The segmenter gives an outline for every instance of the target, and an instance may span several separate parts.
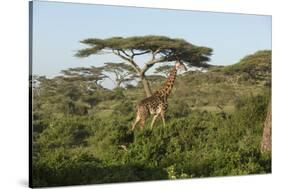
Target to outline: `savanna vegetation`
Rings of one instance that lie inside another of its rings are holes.
[[[143,130],[138,127],[133,131],[129,129],[135,117],[136,103],[148,95],[150,90],[155,91],[164,81],[170,66],[155,69],[155,75],[142,76],[141,68],[137,73],[130,67],[123,63],[117,68],[115,63],[107,63],[104,67],[74,68],[63,70],[61,76],[50,78],[43,76],[32,76],[33,110],[33,153],[32,158],[33,187],[88,184],[173,179],[252,174],[262,174],[271,172],[271,152],[261,152],[261,144],[263,133],[263,128],[266,117],[271,96],[271,51],[264,50],[245,57],[238,63],[228,66],[210,66],[207,72],[195,71],[189,71],[178,76],[169,100],[169,108],[166,115],[166,128],[163,127],[160,119],[156,122],[156,126],[151,130],[149,126],[151,120]],[[155,53],[162,53],[166,60],[175,61],[174,55],[187,56],[187,49],[192,47],[184,45],[183,41],[161,41],[159,37],[153,39],[155,43],[150,42],[148,47],[139,46],[143,42],[136,38],[126,45],[124,39],[118,38],[119,43],[114,43],[113,39],[101,41],[97,40],[83,40],[84,43],[96,43],[101,46],[95,46],[97,51],[106,47],[120,49],[112,51],[118,56],[125,55],[123,49],[129,48],[134,56],[150,53],[153,61],[162,58]],[[109,73],[115,74],[115,88],[111,90],[103,87],[102,83],[104,79],[110,77]],[[193,51],[200,60],[210,53],[210,48],[194,48]],[[163,46],[169,46],[167,42],[185,47],[179,51],[175,45],[172,52],[167,48],[163,50]],[[81,51],[79,56],[85,56],[96,51],[92,49]],[[149,83],[149,88],[144,89],[144,83]],[[202,57],[198,57],[199,51],[203,52]],[[138,85],[133,85],[130,81],[136,81]],[[138,47],[136,52],[133,46]]]

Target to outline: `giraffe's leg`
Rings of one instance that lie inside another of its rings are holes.
[[[159,115],[160,114],[158,114],[154,115],[154,116],[151,123],[151,129],[152,129],[154,124],[156,120]]]
[[[143,118],[139,121],[141,121],[141,128],[143,131],[145,124],[145,120],[147,119]]]
[[[139,115],[138,114],[135,121],[132,125],[131,130],[134,130],[135,127],[140,120],[141,120]]]
[[[161,116],[164,128],[165,126],[166,128],[165,119],[164,113],[166,112],[162,111],[161,112]]]

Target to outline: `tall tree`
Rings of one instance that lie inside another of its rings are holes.
[[[145,76],[146,72],[154,65],[160,63],[178,61],[182,61],[190,65],[195,66],[208,66],[207,62],[212,52],[212,49],[206,47],[202,47],[196,46],[188,42],[183,39],[173,39],[168,37],[162,36],[156,36],[151,35],[147,36],[141,36],[122,38],[124,37],[113,37],[105,39],[91,38],[79,41],[89,47],[79,50],[76,54],[77,57],[87,57],[91,55],[98,54],[111,53],[119,57],[131,66],[140,78],[142,82],[145,92],[147,96],[151,96],[152,92],[150,88],[149,84]],[[135,60],[140,56],[150,56],[149,60],[146,61],[142,67],[140,63]]]
[[[105,79],[109,77],[103,73],[103,68],[101,67],[97,67],[91,66],[93,67],[82,67],[70,68],[66,70],[64,70],[60,71],[64,74],[62,77],[64,80],[71,81],[84,81],[84,83],[88,83],[90,85],[87,87],[91,87],[92,86],[92,84],[95,89],[100,89],[101,87],[100,83]]]
[[[114,74],[115,79],[114,84],[115,82],[115,87],[117,88],[121,87],[122,84],[128,83],[134,80],[137,76],[132,67],[127,64],[123,63],[116,63],[108,62],[110,63],[105,63],[105,65],[103,68],[104,71],[107,72]]]

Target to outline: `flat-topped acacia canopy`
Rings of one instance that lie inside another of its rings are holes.
[[[173,61],[180,60],[189,64],[193,66],[207,66],[207,64],[202,64],[209,61],[209,57],[212,53],[212,49],[205,47],[199,47],[187,42],[183,39],[173,39],[163,36],[145,36],[141,37],[129,37],[125,38],[121,37],[115,37],[104,39],[91,38],[80,41],[80,42],[91,47],[80,50],[76,53],[76,56],[81,57],[86,57],[95,54],[100,54],[103,50],[122,51],[128,51],[128,55],[134,56],[139,55],[151,53],[162,55],[163,58],[158,60],[161,62],[168,62]]]
[[[105,39],[90,38],[80,41],[82,43],[90,47],[79,50],[76,54],[77,57],[87,57],[95,54],[112,53],[118,56],[132,66],[135,71],[139,76],[142,80],[144,88],[148,97],[151,95],[151,90],[145,76],[146,71],[150,68],[155,64],[160,63],[176,61],[181,61],[186,63],[191,66],[202,67],[208,67],[207,61],[209,61],[212,54],[212,49],[207,47],[203,47],[194,45],[188,42],[183,39],[171,38],[164,36],[160,36],[148,35],[148,36],[122,37],[113,37]],[[137,62],[135,62],[135,56],[145,55],[143,54],[151,54],[151,59],[141,68]]]

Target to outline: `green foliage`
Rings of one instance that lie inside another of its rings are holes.
[[[146,36],[139,36],[123,38],[124,37],[113,37],[105,39],[90,38],[79,41],[82,43],[90,47],[77,51],[76,56],[81,57],[85,57],[89,56],[93,54],[97,54],[104,50],[117,50],[116,54],[121,53],[126,56],[133,52],[132,57],[137,55],[141,55],[151,53],[162,55],[164,54],[163,59],[161,59],[161,62],[166,62],[175,61],[179,59],[188,63],[195,66],[208,66],[205,62],[209,61],[209,57],[212,53],[212,49],[206,47],[202,47],[196,46],[188,42],[183,39],[173,39],[168,37],[162,36],[156,36],[150,35]]]
[[[40,149],[33,157],[34,164],[33,169],[35,186],[48,186],[99,183],[168,179],[188,178],[199,177],[267,173],[271,172],[271,156],[261,154],[259,145],[262,134],[262,124],[265,116],[268,99],[268,95],[240,99],[237,103],[237,107],[234,113],[226,116],[220,114],[197,111],[192,111],[184,116],[169,120],[165,129],[160,123],[152,131],[148,127],[143,130],[137,129],[134,133],[129,130],[128,119],[124,117],[122,113],[114,115],[111,119],[101,120],[91,117],[66,117],[49,124],[47,129],[42,132],[36,141],[36,146]],[[123,107],[130,106],[125,101]],[[123,113],[131,111],[125,108]],[[120,146],[125,146],[126,150]]]
[[[114,114],[122,115],[127,116],[135,111],[135,109],[136,109],[131,101],[126,100],[122,100],[120,103],[120,104],[117,105],[114,110]]]
[[[249,55],[242,59],[239,63],[229,66],[225,67],[224,70],[225,74],[234,75],[241,74],[240,78],[239,79],[243,81],[250,80],[255,80],[259,81],[263,80],[267,83],[271,82],[271,51],[267,50],[262,50],[264,51],[259,51],[251,55]]]
[[[169,111],[167,113],[166,117],[169,119],[171,119],[175,117],[186,117],[191,111],[191,107],[190,109],[188,102],[183,99],[177,99],[173,100],[170,101],[172,101],[169,106]]]
[[[271,173],[271,153],[261,154],[260,147],[264,122],[270,97],[270,85],[262,85],[268,78],[266,69],[259,73],[267,77],[250,77],[253,83],[249,83],[247,79],[236,82],[230,82],[237,76],[243,78],[244,71],[228,74],[227,68],[223,67],[214,69],[206,73],[192,72],[178,78],[171,96],[168,100],[169,106],[166,116],[166,127],[164,128],[160,118],[156,122],[152,131],[149,126],[151,119],[148,120],[144,129],[138,127],[132,132],[130,127],[135,118],[136,103],[142,98],[142,90],[136,87],[124,89],[120,88],[109,90],[102,88],[90,88],[87,80],[74,80],[70,82],[62,78],[49,79],[44,77],[35,77],[36,81],[33,87],[33,150],[32,159],[33,183],[34,187],[121,182],[169,179],[193,178],[217,176]],[[241,61],[254,64],[253,57],[251,56]],[[267,52],[260,52],[257,56],[268,56]],[[154,83],[153,87],[157,88],[160,83]],[[230,111],[227,107],[231,107]]]
[[[123,99],[125,98],[124,94],[123,89],[119,88],[115,88],[117,89],[114,89],[113,93],[114,91],[114,99],[118,100]]]

